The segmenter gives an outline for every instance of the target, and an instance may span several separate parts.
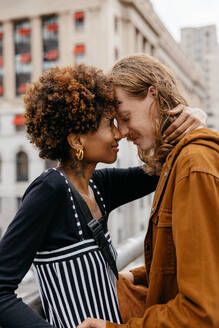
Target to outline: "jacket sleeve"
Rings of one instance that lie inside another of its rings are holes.
[[[143,285],[147,286],[147,281],[146,270],[145,266],[142,266],[135,268],[131,270],[130,269],[130,273],[131,271],[134,277],[134,284],[137,285]]]
[[[58,193],[51,186],[44,183],[39,183],[32,189],[26,195],[21,206],[12,222],[8,228],[0,243],[0,326],[10,328],[43,328],[52,327],[50,324],[40,317],[19,298],[16,296],[15,291],[26,273],[30,267],[33,261],[36,252],[39,248],[44,239],[49,226],[59,203]]]
[[[134,318],[128,321],[128,323],[120,326],[124,328],[179,328],[186,327],[195,328],[199,327],[208,328],[215,328],[219,327],[219,314],[218,310],[219,298],[219,249],[218,245],[219,235],[219,178],[211,174],[200,172],[193,172],[187,177],[181,179],[176,186],[173,197],[173,236],[176,249],[178,293],[175,298],[164,304],[158,304],[151,307],[146,310],[143,318],[138,319]],[[107,322],[107,328],[114,328],[119,325]]]

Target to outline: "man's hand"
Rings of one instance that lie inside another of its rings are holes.
[[[184,105],[181,104],[176,107],[173,110],[169,111],[169,115],[173,116],[177,114],[181,113],[177,119],[164,131],[164,136],[163,134],[164,139],[168,142],[173,142],[173,143],[177,141],[189,132],[195,129],[202,128],[206,127],[207,116],[205,112],[201,109],[188,107]]]
[[[105,321],[101,319],[88,318],[82,322],[79,326],[76,327],[78,328],[104,328],[106,327],[106,323]]]
[[[132,272],[128,271],[122,271],[124,272],[119,272],[120,275],[128,280],[133,283],[134,281],[134,276]]]

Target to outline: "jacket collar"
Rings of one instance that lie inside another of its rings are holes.
[[[219,134],[211,130],[206,128],[202,129],[195,130],[187,134],[175,147],[168,156],[164,164],[156,190],[151,211],[149,219],[155,214],[164,193],[173,165],[182,149],[187,145],[192,143],[193,144],[197,144],[206,146],[214,149],[219,152]]]

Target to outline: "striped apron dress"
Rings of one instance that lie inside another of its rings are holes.
[[[94,239],[84,239],[80,221],[78,216],[70,187],[68,181],[62,173],[56,170],[65,180],[68,189],[73,211],[73,219],[77,226],[79,241],[71,245],[50,251],[43,251],[37,252],[34,261],[35,274],[37,279],[41,301],[47,321],[52,325],[58,328],[70,328],[75,327],[88,317],[99,318],[117,323],[122,323],[118,305],[116,282],[116,278],[108,264],[104,259],[100,250]],[[89,184],[96,192],[101,202],[101,207],[105,208],[104,201],[92,179]],[[117,256],[116,251],[112,244],[108,231],[105,236],[110,246],[111,251],[115,260]]]

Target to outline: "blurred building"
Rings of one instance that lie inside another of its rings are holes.
[[[23,193],[29,183],[47,167],[53,165],[49,162],[45,162],[39,159],[37,153],[25,138],[23,116],[23,105],[20,97],[25,91],[28,83],[37,79],[42,71],[46,70],[55,65],[65,65],[84,62],[109,70],[117,59],[128,54],[139,52],[144,52],[157,58],[172,69],[179,81],[184,94],[192,105],[202,107],[205,96],[205,91],[202,73],[196,65],[186,57],[154,11],[149,0],[47,0],[10,0],[0,2],[0,162],[1,166],[0,197],[0,220],[3,231],[18,207]],[[110,226],[115,244],[145,228],[146,222],[145,218],[146,214],[145,207],[149,209],[150,197],[148,197],[116,210],[110,219]],[[138,164],[135,148],[130,143],[122,142],[121,150],[116,166],[124,167]]]
[[[210,25],[201,27],[193,28],[188,27],[181,30],[181,44],[183,49],[188,56],[198,64],[203,71],[205,82],[206,95],[205,102],[205,107],[209,117],[208,122],[208,126],[213,129],[219,131],[219,110],[218,106],[219,102],[219,46],[217,40],[217,34],[216,25]]]

